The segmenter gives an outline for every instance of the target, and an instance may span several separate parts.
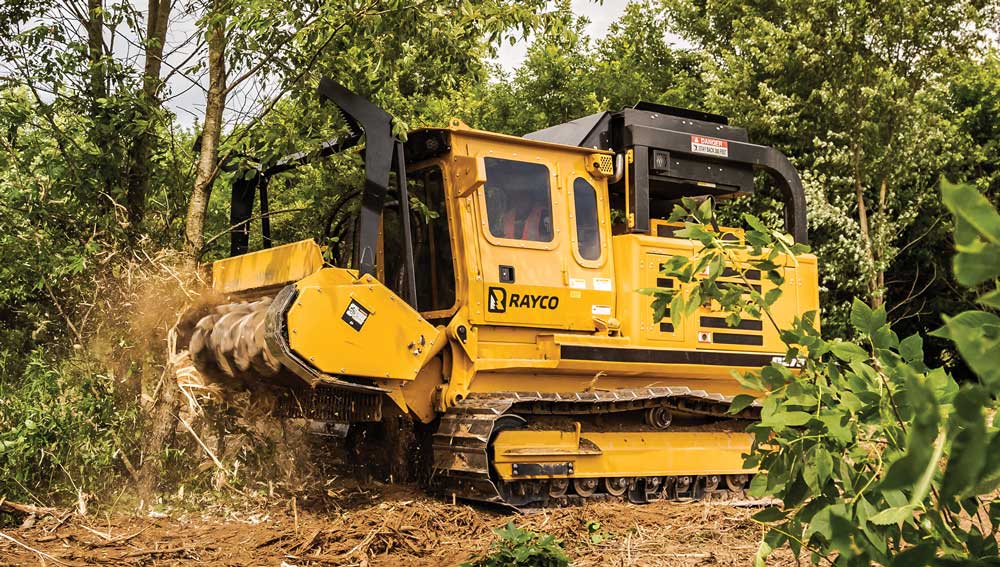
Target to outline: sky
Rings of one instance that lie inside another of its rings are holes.
[[[198,38],[195,32],[195,16],[188,14],[175,14],[168,29],[166,67],[163,72],[170,75],[167,84],[169,94],[164,105],[174,112],[183,128],[193,126],[197,117],[203,115],[207,82],[204,73],[194,76],[188,76],[180,70],[190,66],[193,60],[189,58],[197,46]],[[586,29],[589,36],[596,39],[604,35],[612,22],[622,15],[628,0],[603,0],[602,4],[594,0],[571,0],[572,9],[575,14],[587,17],[591,21]],[[241,121],[256,110],[254,101],[262,94],[267,92],[267,86],[247,81],[244,88],[235,89],[227,102],[227,122]],[[531,42],[529,38],[520,40],[512,46],[506,41],[500,46],[496,60],[505,71],[512,72],[523,62]]]

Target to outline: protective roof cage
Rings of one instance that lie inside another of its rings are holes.
[[[246,176],[239,177],[233,181],[230,211],[230,256],[247,253],[249,244],[249,233],[255,199],[259,194],[262,241],[265,248],[271,247],[268,194],[269,179],[274,176],[310,162],[357,146],[364,135],[364,157],[365,181],[360,193],[361,206],[358,217],[356,266],[361,275],[374,274],[376,270],[376,249],[378,242],[379,224],[389,188],[390,173],[395,172],[401,210],[401,226],[404,255],[406,301],[412,305],[416,303],[416,290],[408,194],[403,143],[392,134],[392,117],[381,108],[329,78],[321,78],[317,90],[320,99],[335,106],[347,125],[348,135],[325,142],[310,152],[301,152],[285,156],[268,168],[256,167]]]
[[[616,153],[616,174],[609,187],[611,193],[625,196],[630,210],[629,229],[633,232],[650,232],[650,210],[662,209],[664,205],[686,196],[710,196],[722,198],[753,194],[754,189],[754,170],[766,171],[780,191],[784,206],[786,230],[799,242],[807,243],[805,197],[798,174],[786,157],[774,148],[749,143],[745,128],[730,126],[727,118],[718,115],[645,102],[633,106],[617,112],[601,112],[528,134],[524,138],[611,150]]]

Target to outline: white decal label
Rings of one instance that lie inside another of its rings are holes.
[[[593,289],[600,291],[612,291],[612,284],[611,279],[605,278],[593,278]]]
[[[342,317],[340,318],[356,331],[360,331],[370,315],[370,311],[352,298]]]
[[[720,157],[728,157],[728,141],[725,140],[695,135],[691,135],[691,152]]]
[[[611,307],[603,305],[592,305],[592,315],[598,316],[596,315],[611,316]]]
[[[569,287],[576,289],[586,289],[586,280],[581,278],[569,278]]]
[[[797,357],[792,359],[791,361],[786,361],[785,356],[775,356],[771,359],[773,364],[779,364],[791,368],[803,368],[805,364],[805,359]]]

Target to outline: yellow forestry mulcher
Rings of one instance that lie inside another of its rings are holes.
[[[213,288],[228,299],[199,321],[189,341],[192,357],[202,373],[250,388],[267,387],[281,393],[277,413],[349,424],[358,460],[379,460],[389,454],[419,470],[431,489],[447,497],[524,506],[558,505],[604,494],[640,502],[656,497],[702,497],[742,491],[754,471],[742,468],[751,440],[744,427],[760,416],[757,406],[729,416],[731,397],[743,392],[731,374],[784,360],[785,349],[771,321],[746,319],[733,329],[710,304],[680,321],[653,319],[649,298],[637,289],[680,285],[660,272],[670,257],[697,255],[699,243],[675,236],[676,226],[664,220],[681,196],[737,197],[754,193],[754,170],[767,172],[783,197],[787,230],[799,241],[806,241],[805,200],[797,173],[778,150],[749,143],[745,129],[730,126],[724,117],[647,103],[586,117],[520,137],[475,130],[455,119],[445,128],[415,130],[403,142],[393,137],[388,113],[329,79],[321,80],[318,95],[341,111],[351,134],[238,179],[233,186],[231,256],[212,264]],[[334,202],[323,238],[272,246],[268,220],[268,180],[296,165],[356,146],[364,136],[365,185]],[[786,263],[784,292],[773,308],[778,326],[819,307],[816,258],[807,255]],[[261,218],[263,249],[248,253],[250,221]],[[744,270],[750,287],[766,292],[773,284],[753,270]],[[747,286],[731,266],[721,280]],[[734,243],[744,238],[741,229],[719,228]],[[321,243],[342,267],[326,265]]]

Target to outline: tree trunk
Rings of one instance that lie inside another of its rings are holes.
[[[176,430],[180,396],[180,392],[176,377],[176,370],[168,357],[165,368],[162,374],[157,396],[150,404],[146,413],[147,425],[142,438],[142,463],[138,470],[136,486],[140,510],[147,508],[153,501],[162,476],[164,449],[169,446]],[[147,367],[152,365],[147,360]]]
[[[105,143],[111,129],[109,115],[104,105],[109,95],[104,57],[105,49],[103,38],[104,26],[104,17],[103,0],[87,0],[87,15],[83,25],[87,33],[87,57],[89,78],[89,111],[92,122],[90,134],[91,141],[99,146]],[[103,190],[103,195],[98,191],[90,191],[101,214],[107,216],[113,215],[112,189],[117,170],[109,160],[100,160],[96,168],[97,183]]]
[[[146,33],[146,48],[143,81],[141,114],[146,123],[145,127],[136,137],[130,152],[126,196],[126,200],[131,232],[135,234],[144,217],[150,178],[150,163],[155,135],[155,119],[158,115],[160,103],[157,97],[161,84],[160,77],[164,47],[172,0],[149,0]]]
[[[864,198],[860,170],[860,159],[859,150],[856,145],[853,150],[854,172],[854,180],[861,236],[865,251],[874,269],[876,261],[873,245],[871,241],[868,215]],[[869,299],[874,309],[882,306],[882,296],[879,282],[882,275],[874,273],[868,277]]]
[[[92,109],[95,116],[99,108],[98,98],[106,98],[105,75],[102,60],[104,51],[103,40],[103,29],[104,25],[102,0],[88,0],[88,18],[86,25],[88,36],[88,61],[90,68],[90,90]]]
[[[882,307],[886,307],[885,288],[885,272],[883,267],[876,266],[873,285],[875,292],[873,299],[873,305],[875,308]],[[884,223],[886,219],[887,184],[884,178],[881,183],[879,195],[879,201],[878,218]],[[872,257],[874,262],[885,261],[885,250],[881,250],[876,253],[873,246]],[[878,242],[885,242],[882,238]]]
[[[218,151],[226,93],[225,44],[225,16],[219,9],[219,1],[213,7],[213,14],[209,19],[207,33],[209,80],[204,123],[199,145],[200,149],[197,164],[196,176],[187,212],[185,249],[191,269],[196,265],[197,257],[204,244],[204,222],[213,182],[218,170]]]

